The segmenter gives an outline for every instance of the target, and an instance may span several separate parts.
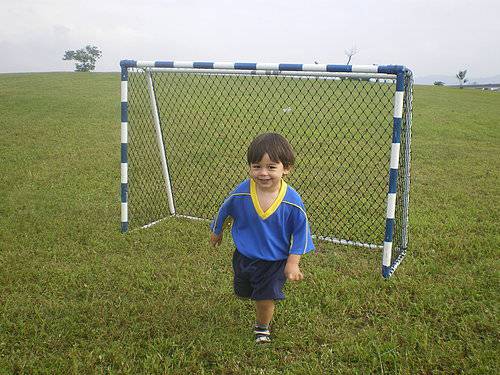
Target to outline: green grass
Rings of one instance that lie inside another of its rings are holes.
[[[275,341],[268,347],[254,347],[250,331],[253,319],[252,305],[235,299],[232,295],[230,238],[225,238],[222,248],[210,249],[206,224],[182,220],[168,220],[147,230],[134,231],[126,235],[119,234],[119,74],[60,73],[0,75],[0,373],[100,373],[123,374],[151,373],[292,374],[344,373],[417,374],[494,374],[499,372],[498,280],[500,155],[500,96],[496,93],[438,87],[415,87],[412,157],[411,230],[409,255],[388,282],[380,277],[380,253],[319,243],[319,253],[303,258],[304,283],[286,285],[287,300],[279,304],[274,323]]]

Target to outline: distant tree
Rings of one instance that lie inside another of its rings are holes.
[[[86,72],[94,70],[96,61],[102,56],[102,52],[95,46],[87,45],[85,48],[79,49],[75,51],[71,50],[66,51],[63,60],[75,60],[75,71],[80,72]]]
[[[464,71],[459,71],[456,77],[459,81],[460,86],[461,90],[463,88],[463,84],[467,82],[468,81],[465,77],[467,72],[467,70],[462,70]]]
[[[347,50],[345,50],[345,54],[348,58],[346,65],[350,65],[349,64],[352,58],[356,53],[357,55],[358,50],[357,50],[356,46],[353,46],[353,47]]]
[[[434,85],[439,86],[443,86],[446,84],[442,81],[436,81],[435,80]]]

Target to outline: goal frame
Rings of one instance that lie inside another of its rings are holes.
[[[120,64],[121,68],[121,186],[120,190],[121,200],[121,232],[125,233],[129,230],[128,215],[128,82],[129,69],[144,69],[147,73],[148,86],[157,141],[169,210],[172,216],[180,216],[195,219],[199,218],[176,214],[175,205],[162,135],[156,99],[151,77],[151,71],[169,70],[167,71],[207,73],[214,72],[226,74],[281,75],[312,76],[353,77],[395,80],[396,88],[394,96],[392,138],[389,165],[387,201],[384,242],[382,247],[382,276],[389,279],[405,256],[408,243],[408,227],[410,176],[410,157],[412,106],[412,85],[405,91],[405,78],[409,77],[412,83],[412,71],[401,65],[352,65],[318,64],[264,63],[233,62],[157,61],[121,60]],[[403,115],[405,116],[405,163],[403,167],[404,179],[403,195],[402,199],[403,211],[402,236],[401,250],[396,259],[392,260],[398,174],[401,167],[399,163]],[[344,240],[338,241],[323,237],[317,239],[347,244],[373,247],[372,245],[353,243]],[[406,112],[403,114],[403,105],[405,98],[407,105]],[[147,227],[153,225],[158,221],[144,226]]]

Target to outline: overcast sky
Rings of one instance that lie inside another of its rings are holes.
[[[96,67],[96,71],[118,71],[120,59],[157,60],[279,62],[306,63],[346,63],[345,50],[355,46],[358,51],[351,63],[358,64],[396,64],[409,66],[417,77],[435,74],[455,75],[460,69],[468,69],[468,77],[482,77],[500,74],[500,0],[360,0],[356,1],[316,0],[248,0],[244,1],[216,0],[37,0],[0,0],[0,72],[74,71],[74,62],[61,60],[65,51],[79,49],[90,43],[104,52]]]

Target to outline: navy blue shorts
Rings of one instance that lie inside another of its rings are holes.
[[[234,291],[237,296],[244,298],[249,298],[253,300],[282,300],[286,297],[282,290],[286,280],[284,273],[287,259],[276,261],[268,261],[248,258],[242,254],[236,249],[233,255],[234,287]]]

